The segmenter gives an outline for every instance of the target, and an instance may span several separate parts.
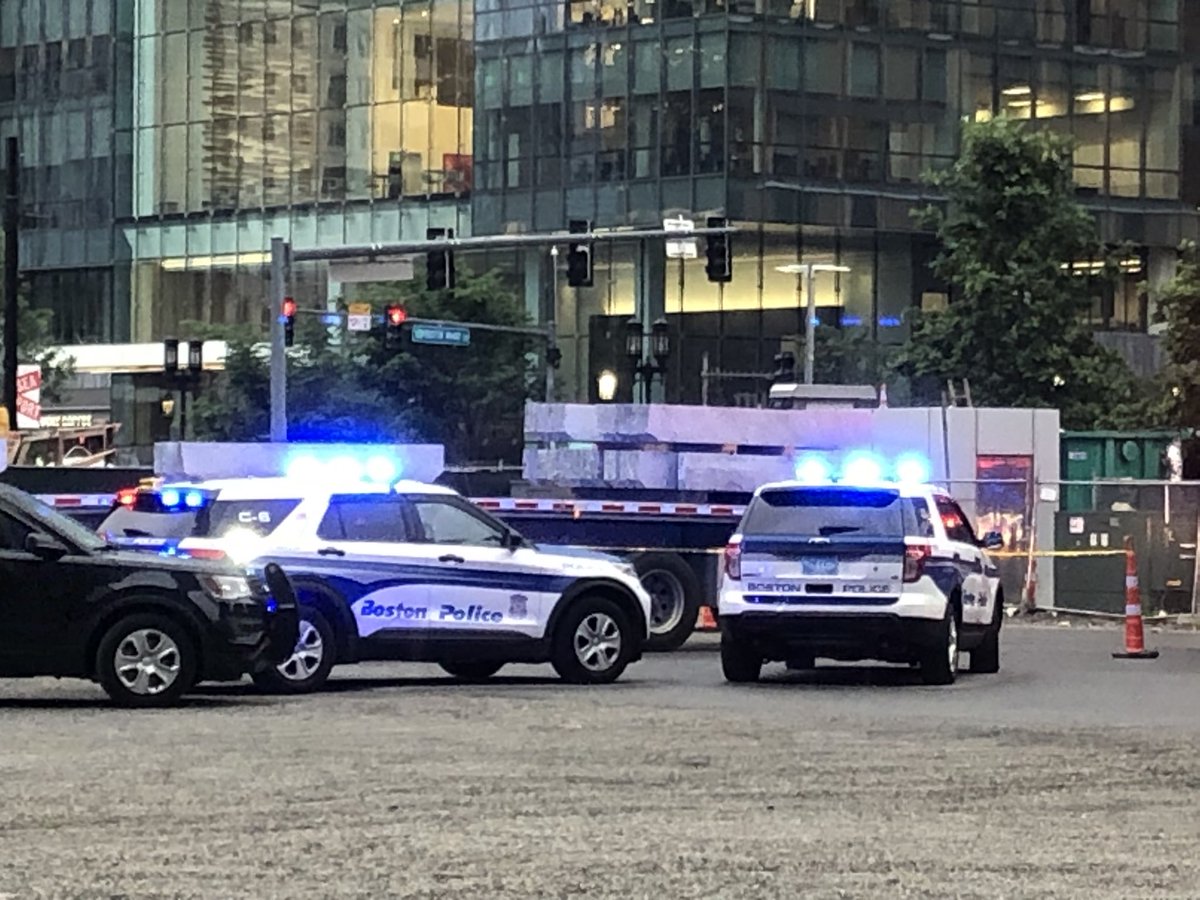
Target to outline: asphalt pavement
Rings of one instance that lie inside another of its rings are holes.
[[[374,664],[340,670],[327,693],[283,700],[259,696],[248,685],[208,687],[179,710],[144,713],[113,710],[91,684],[44,680],[0,682],[0,898],[285,897],[546,898],[987,897],[1196,897],[1200,889],[1200,818],[1195,811],[1200,778],[1200,634],[1150,632],[1147,642],[1163,651],[1158,661],[1118,661],[1119,628],[1006,627],[1001,674],[963,677],[951,688],[924,687],[909,669],[866,665],[790,673],[773,666],[760,686],[725,685],[711,637],[700,637],[679,653],[648,657],[611,688],[571,688],[552,679],[550,669],[520,667],[484,686],[457,685],[434,667]]]

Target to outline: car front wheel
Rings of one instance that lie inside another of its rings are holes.
[[[626,669],[635,652],[637,639],[627,617],[617,604],[602,596],[585,596],[572,603],[561,619],[552,639],[552,665],[563,680],[575,684],[606,684],[617,680]]]
[[[123,618],[110,627],[101,639],[97,649],[96,666],[97,679],[114,703],[131,708],[173,707],[195,682],[199,668],[199,655],[195,643],[184,627],[163,613],[139,613]]]
[[[264,691],[280,694],[303,694],[318,690],[325,684],[336,661],[336,637],[332,627],[323,614],[313,607],[304,606],[299,609],[298,639],[291,655],[279,665],[254,674],[253,681]]]

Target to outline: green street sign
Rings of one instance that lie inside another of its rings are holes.
[[[470,345],[470,329],[465,326],[446,324],[435,325],[414,323],[411,327],[411,339],[413,343],[464,347]]]

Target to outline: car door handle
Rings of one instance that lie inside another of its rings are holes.
[[[332,556],[343,557],[346,555],[344,550],[332,547],[323,547],[318,550],[318,554],[324,556]]]
[[[444,563],[453,563],[460,564],[465,562],[464,558],[451,554],[446,554],[438,558],[438,561]]]

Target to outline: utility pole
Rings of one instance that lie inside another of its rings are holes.
[[[273,237],[271,243],[271,267],[269,301],[271,350],[270,357],[270,438],[272,442],[285,443],[288,438],[286,400],[286,357],[285,334],[283,319],[283,307],[287,294],[287,259],[289,246],[281,237]]]
[[[17,137],[9,137],[6,142],[6,187],[3,222],[5,238],[4,277],[4,323],[3,398],[9,421],[9,428],[17,428],[18,311],[19,265],[20,187],[20,157]]]

